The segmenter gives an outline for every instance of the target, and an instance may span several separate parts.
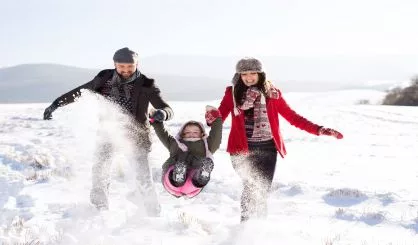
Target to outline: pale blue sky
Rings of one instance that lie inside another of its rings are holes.
[[[235,55],[241,56],[252,55],[319,56],[330,55],[418,54],[418,33],[415,28],[418,22],[418,0],[285,0],[165,0],[99,0],[95,1],[81,0],[3,0],[1,4],[0,25],[1,36],[0,43],[0,67],[26,63],[48,62],[94,68],[105,67],[113,64],[111,58],[116,49],[127,46],[137,51],[142,57],[163,54],[196,54],[220,56]]]

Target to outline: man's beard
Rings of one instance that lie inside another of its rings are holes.
[[[126,80],[133,76],[134,72],[130,73],[131,74],[126,73],[122,74],[118,73],[121,78]]]

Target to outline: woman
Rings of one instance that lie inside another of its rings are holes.
[[[259,60],[245,57],[236,64],[236,72],[232,81],[232,86],[227,87],[219,108],[223,122],[231,112],[232,120],[227,149],[231,156],[231,160],[234,168],[242,180],[244,186],[241,198],[241,223],[254,216],[261,217],[266,216],[267,210],[266,202],[274,175],[278,151],[282,158],[286,153],[284,142],[279,129],[279,114],[283,117],[292,125],[311,134],[333,136],[340,140],[344,136],[335,130],[317,125],[304,118],[291,109],[284,99],[280,91],[273,86],[270,82],[266,80],[266,75]]]

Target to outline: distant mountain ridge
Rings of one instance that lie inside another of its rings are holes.
[[[96,70],[73,67],[55,64],[24,64],[16,66],[0,69],[0,103],[40,102],[47,102],[61,94],[91,79],[97,72]]]
[[[342,58],[341,60],[288,57],[266,57],[262,59],[269,79],[273,81],[283,92],[295,92],[322,91],[348,89],[368,89],[385,90],[394,86],[395,82],[405,81],[412,75],[415,67],[411,66],[411,57],[379,61],[375,59],[363,60],[357,60],[353,58]],[[156,84],[161,88],[163,96],[168,100],[194,101],[199,100],[211,100],[220,99],[223,95],[225,87],[230,85],[237,57],[167,56],[162,56],[147,57],[140,60],[140,71],[156,80]],[[0,103],[25,103],[50,102],[60,95],[76,87],[90,81],[101,69],[89,69],[57,64],[24,64],[12,67],[0,68]],[[388,82],[380,82],[372,84],[366,82],[386,80]]]

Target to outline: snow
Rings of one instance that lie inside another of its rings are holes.
[[[132,157],[135,153],[124,133],[124,127],[130,120],[108,103],[99,103],[103,100],[86,92],[77,102],[57,110],[50,121],[41,120],[46,104],[0,104],[0,244],[212,244],[216,245],[237,244],[418,244],[418,150],[418,115],[416,107],[377,106],[384,93],[370,90],[352,90],[317,93],[285,93],[285,97],[293,109],[313,122],[340,130],[344,135],[343,141],[324,136],[318,137],[296,129],[281,118],[281,127],[288,153],[285,159],[279,158],[269,202],[269,216],[263,220],[251,220],[245,224],[239,224],[241,183],[231,165],[229,156],[225,150],[231,119],[226,120],[221,149],[214,154],[215,166],[210,184],[194,199],[177,199],[165,192],[160,182],[161,166],[168,156],[168,152],[153,134],[153,147],[150,156],[153,175],[163,211],[159,217],[146,217],[139,197],[135,195],[136,185]],[[113,160],[109,200],[111,209],[99,212],[88,202],[91,183],[91,168],[94,161],[94,150],[103,133],[107,133],[118,147]],[[175,118],[165,124],[175,134],[182,123],[191,119],[203,121],[205,105],[218,105],[219,101],[169,102],[175,112]],[[359,100],[369,100],[371,105],[359,105]]]

